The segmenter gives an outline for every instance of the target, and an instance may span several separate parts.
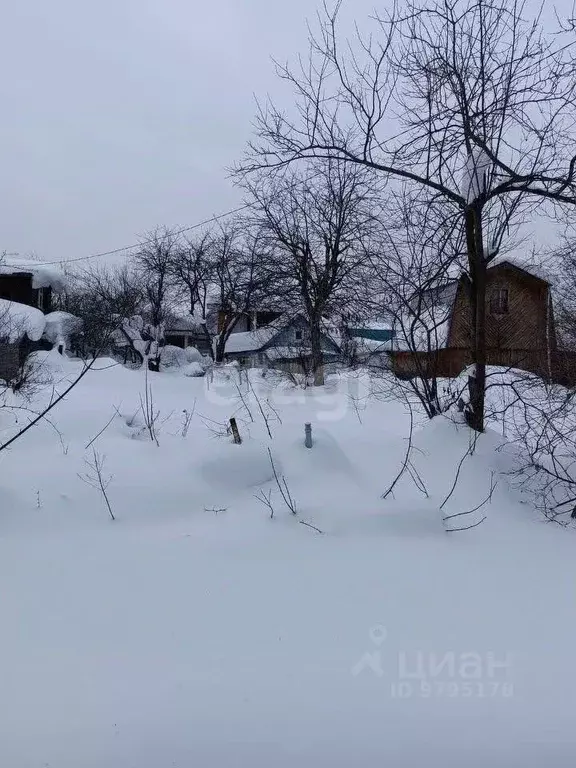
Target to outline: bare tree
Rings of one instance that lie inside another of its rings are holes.
[[[160,367],[161,348],[164,342],[165,322],[168,312],[172,285],[171,281],[173,273],[174,262],[179,246],[177,235],[172,231],[166,228],[158,228],[146,236],[141,247],[137,252],[134,258],[134,263],[137,271],[141,276],[145,296],[147,325],[143,337],[147,342],[145,353],[149,369],[153,371],[159,371]]]
[[[554,279],[555,299],[555,322],[561,348],[572,352],[576,351],[576,237],[570,221],[568,230],[563,239],[564,241],[559,248],[555,248],[551,253],[547,270]]]
[[[576,519],[576,414],[575,391],[544,382],[537,377],[527,374],[521,376],[517,373],[513,380],[508,382],[506,387],[493,388],[498,393],[497,411],[501,417],[506,415],[506,430],[509,441],[515,445],[516,479],[523,492],[529,495],[536,506],[548,520],[563,524],[567,524]]]
[[[112,341],[114,335],[126,320],[142,311],[144,296],[142,282],[128,265],[117,267],[98,265],[69,276],[66,290],[58,295],[56,307],[80,317],[83,322],[82,342],[78,351],[84,356],[91,354],[96,350],[108,351],[102,344],[102,340],[106,339],[108,343]]]
[[[84,377],[92,368],[97,358],[97,353],[90,359],[85,361],[80,373],[70,381],[64,382],[68,385],[60,392],[53,389],[48,403],[37,412],[26,409],[30,416],[29,420],[18,428],[16,432],[0,443],[0,452],[7,449],[26,434],[31,429],[43,420],[47,420],[48,415],[81,381]],[[10,410],[14,410],[14,406],[5,406]]]
[[[215,237],[211,260],[211,277],[218,303],[217,333],[213,342],[214,360],[219,363],[223,361],[227,342],[242,316],[248,313],[261,302],[266,294],[267,277],[264,269],[266,244],[259,229],[250,228],[246,222],[236,220],[223,227],[220,233]]]
[[[389,344],[393,357],[394,369],[402,381],[394,383],[395,388],[411,390],[417,397],[430,419],[449,408],[458,397],[440,386],[442,352],[448,341],[451,318],[461,271],[462,256],[465,252],[465,243],[457,220],[441,201],[433,201],[428,194],[390,195],[387,203],[380,247],[370,254],[371,285],[374,291],[373,296],[365,296],[364,305],[374,314],[383,308],[392,326],[394,335]],[[381,253],[386,253],[386,260],[382,259]]]
[[[207,325],[208,298],[213,274],[213,261],[212,257],[213,243],[213,237],[210,232],[206,232],[198,238],[185,240],[176,250],[172,264],[173,278],[177,292],[179,288],[185,295],[190,315],[194,316],[199,314],[201,318],[201,325],[208,340],[210,342],[210,336]],[[213,357],[213,351],[212,344],[209,343],[209,351]]]
[[[199,308],[205,317],[211,273],[211,267],[210,252],[212,244],[212,235],[207,232],[196,239],[187,239],[176,248],[172,263],[172,271],[175,281],[184,289],[190,315],[194,315]]]
[[[107,491],[109,485],[114,476],[106,475],[104,471],[106,457],[98,453],[95,447],[92,447],[92,460],[88,459],[84,460],[87,470],[85,473],[79,473],[78,476],[82,481],[99,492],[102,496],[110,517],[112,521],[116,520]]]
[[[505,0],[405,0],[384,17],[374,17],[375,30],[342,46],[338,31],[338,7],[331,13],[325,4],[318,34],[311,39],[309,61],[296,70],[280,66],[278,74],[296,90],[299,117],[294,120],[270,103],[260,108],[257,118],[258,135],[240,172],[246,173],[262,167],[281,166],[305,158],[338,158],[373,170],[408,187],[423,187],[452,207],[457,214],[465,236],[471,295],[471,350],[474,367],[469,378],[468,424],[478,431],[483,431],[486,376],[486,269],[493,255],[493,244],[503,237],[517,212],[542,203],[573,206],[576,201],[576,159],[573,127],[576,108],[575,43],[569,22],[559,29],[545,29],[541,15],[529,18],[527,4]],[[494,232],[487,232],[487,219],[498,222]]]
[[[367,260],[366,241],[375,221],[374,211],[378,204],[374,185],[363,170],[340,161],[328,161],[313,164],[302,174],[291,173],[283,175],[265,174],[249,187],[254,200],[256,216],[272,242],[270,268],[277,295],[294,310],[306,318],[309,329],[309,345],[314,384],[324,384],[324,358],[322,344],[322,322],[327,317],[345,313],[355,298],[355,283],[361,280],[360,268]]]

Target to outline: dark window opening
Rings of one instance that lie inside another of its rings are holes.
[[[40,310],[44,311],[46,307],[46,292],[44,288],[39,288],[37,294],[37,305]]]
[[[302,341],[303,337],[303,334],[302,330],[296,330],[295,333],[295,337],[296,341]]]
[[[490,296],[490,313],[495,314],[507,314],[509,311],[509,293],[508,289],[495,289]]]

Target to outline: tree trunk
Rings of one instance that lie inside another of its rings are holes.
[[[214,347],[210,333],[208,329],[206,320],[204,318],[202,325],[203,330],[206,340],[209,354],[213,362],[215,361]]]
[[[470,274],[471,336],[471,347],[473,370],[468,379],[469,399],[469,407],[466,414],[467,422],[471,428],[479,432],[484,432],[484,420],[486,373],[486,264],[484,253],[481,207],[471,207],[466,212],[466,231]]]
[[[324,385],[324,358],[321,341],[321,335],[320,324],[318,320],[313,319],[310,325],[310,339],[311,355],[312,369],[314,380],[314,386],[320,386]]]
[[[214,363],[222,363],[224,360],[224,355],[226,343],[227,339],[224,330],[218,336],[216,342],[214,356]]]

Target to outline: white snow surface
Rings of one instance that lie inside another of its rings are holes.
[[[0,299],[0,339],[5,339],[12,343],[19,342],[25,335],[32,341],[38,341],[42,336],[44,332],[46,324],[46,317],[39,309],[5,299]]]
[[[404,462],[410,419],[403,403],[373,399],[370,379],[363,373],[329,377],[326,387],[301,390],[249,371],[257,402],[245,378],[231,366],[204,379],[128,370],[103,358],[45,421],[0,454],[0,765],[9,768],[268,768],[373,766],[467,768],[569,768],[576,754],[575,531],[544,523],[508,478],[513,451],[495,431],[480,436],[473,456],[465,459],[453,494],[440,511],[469,442],[469,430],[441,416],[429,423],[417,416],[412,461],[426,489],[426,496],[405,476],[386,499],[381,498]],[[446,534],[441,515],[473,509],[486,497],[493,472],[498,481],[483,524],[467,532]],[[116,520],[110,520],[99,492],[82,480],[95,449],[102,458]],[[59,392],[82,366],[53,352],[38,353]],[[147,437],[139,407],[148,380],[158,412],[159,447]],[[268,449],[298,508],[296,517],[286,508],[275,485]],[[26,416],[0,409],[0,442],[10,436]],[[234,446],[225,426],[234,414],[244,442]],[[303,446],[304,422],[312,422],[314,447]],[[53,394],[49,386],[30,405],[36,409]],[[275,516],[255,496],[270,493]],[[182,423],[193,412],[188,432]]]
[[[56,291],[60,291],[64,289],[66,282],[65,274],[56,266],[51,264],[45,264],[32,260],[18,259],[13,257],[9,257],[8,261],[0,263],[0,274],[16,274],[21,273],[32,274],[32,285],[34,289],[51,287]]]

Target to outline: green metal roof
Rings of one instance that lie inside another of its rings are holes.
[[[352,337],[359,338],[364,338],[377,341],[388,341],[392,339],[394,335],[394,331],[390,328],[382,329],[360,328],[350,328],[349,332]]]

